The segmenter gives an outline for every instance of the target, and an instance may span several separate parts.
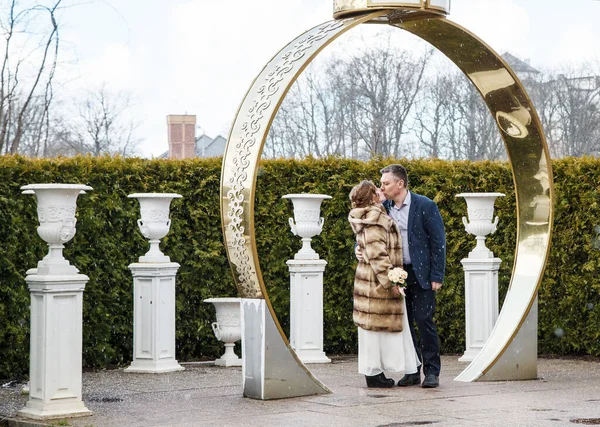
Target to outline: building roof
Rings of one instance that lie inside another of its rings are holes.
[[[226,143],[226,139],[220,135],[213,139],[205,135],[203,135],[196,140],[196,144],[195,151],[196,157],[218,157],[223,155],[225,150]]]
[[[224,153],[227,140],[223,136],[219,135],[214,138],[212,138],[204,134],[196,138],[195,149],[195,156],[207,158],[208,157],[221,157]],[[169,152],[168,150],[156,157],[159,159],[167,159],[169,156]]]
[[[529,73],[536,74],[540,72],[538,70],[530,66],[528,60],[524,61],[508,52],[503,53],[505,54],[500,55],[517,74],[522,73]]]

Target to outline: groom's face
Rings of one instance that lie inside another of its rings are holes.
[[[394,175],[388,172],[383,174],[380,181],[381,183],[381,190],[387,199],[393,199],[397,196],[400,195],[404,186],[404,181],[398,178]]]

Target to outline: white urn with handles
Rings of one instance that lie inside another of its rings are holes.
[[[137,198],[140,204],[141,219],[137,220],[138,225],[141,232],[144,237],[149,240],[150,248],[148,252],[143,256],[139,257],[139,263],[166,263],[170,262],[170,257],[163,254],[159,247],[160,240],[167,235],[170,229],[171,221],[169,217],[170,208],[170,204],[173,199],[182,198],[181,194],[169,193],[135,193],[128,196],[128,198]]]
[[[219,359],[215,360],[215,365],[220,366],[242,366],[242,360],[235,354],[234,350],[235,342],[241,339],[241,327],[240,306],[241,298],[211,298],[203,301],[206,303],[212,303],[215,308],[217,321],[212,323],[211,325],[216,338],[225,343],[225,352]]]
[[[301,237],[303,247],[294,255],[294,259],[307,260],[319,259],[319,255],[312,249],[311,244],[312,237],[316,236],[322,232],[322,227],[324,222],[324,218],[320,216],[320,207],[323,200],[331,199],[331,196],[320,194],[288,194],[281,197],[292,200],[294,212],[294,218],[289,218],[289,223],[293,234]]]
[[[494,258],[493,252],[488,249],[485,244],[486,235],[492,234],[496,231],[499,218],[494,216],[494,205],[496,198],[506,196],[502,193],[462,193],[455,196],[464,198],[467,204],[468,216],[468,222],[466,217],[461,218],[467,232],[476,236],[477,243],[475,248],[469,254],[469,258]]]
[[[39,225],[37,229],[38,235],[48,244],[49,252],[38,264],[36,275],[44,275],[78,274],[79,270],[63,257],[64,244],[71,240],[76,232],[76,221],[75,214],[77,197],[86,191],[92,190],[92,187],[81,184],[63,184],[45,183],[43,184],[31,184],[20,187],[24,194],[32,194],[36,196]]]

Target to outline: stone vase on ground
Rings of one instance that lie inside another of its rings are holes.
[[[216,311],[216,321],[211,324],[216,338],[225,344],[225,352],[221,357],[215,360],[215,365],[228,367],[231,366],[242,366],[242,359],[237,356],[234,351],[235,342],[239,341],[241,338],[240,306],[241,298],[211,298],[204,300],[204,302],[213,304]]]

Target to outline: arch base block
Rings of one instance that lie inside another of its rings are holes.
[[[243,396],[261,400],[279,399],[330,393],[331,391],[314,377],[294,356],[293,350],[284,341],[276,326],[264,299],[251,299],[241,298],[241,321],[243,362],[242,366],[243,380]]]
[[[468,382],[475,381],[501,381],[524,380],[532,380],[537,379],[537,343],[538,321],[538,303],[536,298],[530,310],[530,311],[518,332],[507,348],[504,352],[485,374],[481,374],[475,378],[468,378],[462,374],[455,378],[456,381]]]

